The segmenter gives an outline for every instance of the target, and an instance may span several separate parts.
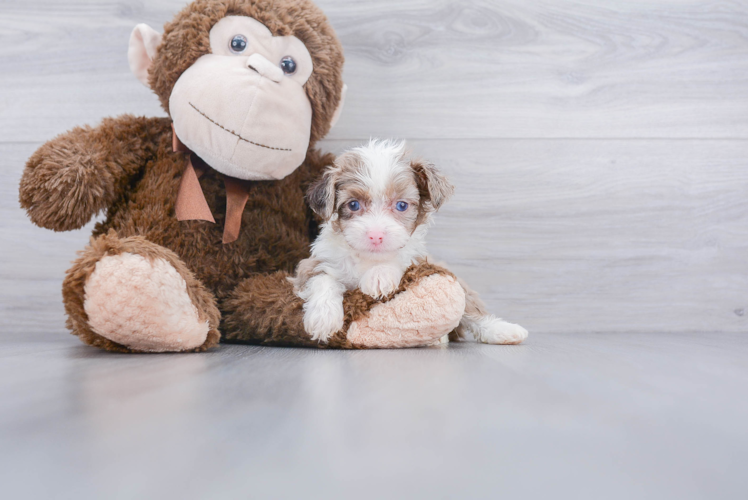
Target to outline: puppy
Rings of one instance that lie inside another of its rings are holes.
[[[307,194],[310,207],[324,220],[319,236],[313,244],[311,257],[301,262],[294,277],[290,279],[298,296],[304,300],[304,327],[314,340],[325,342],[344,325],[343,295],[346,291],[358,288],[365,294],[377,299],[384,298],[396,290],[406,269],[427,259],[425,237],[432,216],[452,194],[454,187],[428,162],[406,159],[404,142],[372,140],[367,146],[356,148],[341,155]],[[524,328],[501,320],[487,313],[479,296],[460,281],[466,293],[465,313],[452,340],[462,339],[469,330],[478,341],[493,344],[518,344],[529,335]],[[448,341],[446,335],[439,343]]]

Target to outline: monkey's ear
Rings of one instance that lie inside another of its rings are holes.
[[[338,121],[342,112],[344,106],[346,94],[348,88],[346,84],[344,84],[343,87],[340,100],[331,120],[330,129],[334,127]]]
[[[454,187],[445,176],[440,173],[433,164],[420,160],[411,160],[411,167],[415,172],[417,184],[421,195],[431,202],[434,210],[438,210],[454,192]]]
[[[128,51],[128,59],[131,71],[144,85],[148,86],[148,71],[157,53],[158,46],[161,42],[162,36],[152,28],[145,24],[138,24],[131,33]]]
[[[337,170],[334,168],[329,168],[319,180],[312,185],[307,194],[307,200],[311,209],[324,220],[327,221],[331,218],[335,209],[335,190],[336,174]]]

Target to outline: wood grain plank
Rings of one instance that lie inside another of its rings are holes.
[[[456,197],[444,206],[430,235],[430,249],[482,293],[493,312],[535,330],[558,332],[589,331],[748,331],[745,312],[748,308],[748,145],[740,141],[606,141],[490,140],[482,141],[412,141],[414,151],[437,162],[458,187]]]
[[[343,41],[347,56],[345,76],[350,88],[347,109],[331,139],[363,139],[372,135],[423,138],[557,138],[561,137],[638,138],[748,138],[748,9],[743,1],[706,0],[651,1],[623,0],[601,3],[588,0],[545,0],[461,1],[439,0],[352,2],[345,0],[319,0]],[[7,0],[0,4],[0,141],[42,141],[75,125],[98,122],[102,117],[129,112],[148,115],[161,114],[155,97],[129,74],[125,53],[129,32],[138,21],[161,27],[185,2],[178,0],[135,2],[70,0],[66,2]]]
[[[602,332],[697,331],[747,332],[748,328],[748,196],[748,146],[744,141],[462,140],[458,141],[412,141],[413,151],[436,162],[457,185],[457,195],[441,211],[429,237],[432,255],[445,261],[482,294],[493,312],[540,332],[598,331]],[[62,328],[59,286],[65,269],[77,250],[86,244],[90,230],[56,234],[32,226],[17,205],[17,182],[24,162],[36,145],[0,145],[0,170],[6,172],[0,193],[0,241],[5,257],[0,263],[0,293],[7,326],[33,332]],[[323,146],[336,152],[355,143],[329,140]]]

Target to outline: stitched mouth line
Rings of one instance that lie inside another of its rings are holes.
[[[198,109],[195,105],[190,102],[189,104],[192,108],[209,121],[223,130],[233,135],[243,141],[256,146],[272,150],[289,152],[293,151],[290,149],[278,148],[265,145],[248,140],[232,130],[226,128],[209,117],[204,113]]]

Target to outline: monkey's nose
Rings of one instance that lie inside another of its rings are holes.
[[[279,65],[275,65],[258,53],[255,53],[250,56],[247,61],[247,67],[256,71],[261,75],[277,83],[280,82],[284,75],[283,71]]]

